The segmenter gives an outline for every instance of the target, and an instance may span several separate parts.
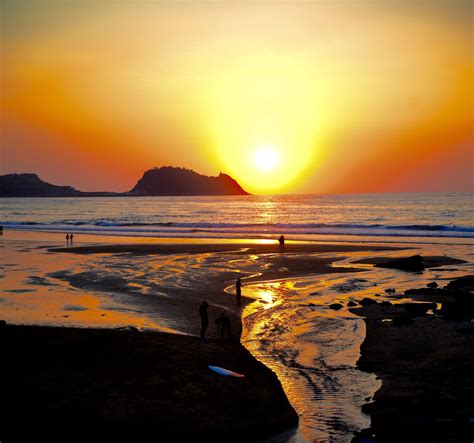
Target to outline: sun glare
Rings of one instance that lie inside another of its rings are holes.
[[[210,104],[211,113],[209,118],[213,148],[221,168],[239,181],[243,188],[252,193],[282,193],[302,180],[305,174],[324,150],[321,144],[315,149],[322,136],[317,132],[329,114],[317,113],[324,100],[321,94],[317,94],[314,71],[305,65],[295,64],[293,59],[284,55],[268,55],[254,54],[245,58],[245,63],[241,61],[236,65],[231,64],[215,74]]]
[[[257,169],[264,172],[268,172],[274,170],[277,166],[279,162],[279,157],[275,149],[271,147],[262,147],[257,150],[254,155],[254,163]]]

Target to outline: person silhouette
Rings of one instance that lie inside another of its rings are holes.
[[[239,305],[241,304],[241,285],[242,287],[240,276],[236,281],[236,304]]]
[[[280,236],[278,242],[279,240],[280,248],[282,249],[284,248],[285,240],[284,235],[282,235]]]
[[[70,239],[71,244],[73,241],[73,235],[74,234],[70,233],[69,237]]]
[[[69,243],[69,234],[66,234],[66,241],[68,245]]]
[[[217,324],[217,331],[220,336],[220,338],[223,338],[226,331],[229,338],[231,337],[230,326],[230,318],[223,314],[222,313],[215,321],[216,326]]]
[[[201,321],[201,328],[200,333],[201,341],[205,341],[206,339],[205,337],[208,324],[209,321],[207,309],[209,305],[206,301],[203,301],[200,306],[199,309],[199,313]]]

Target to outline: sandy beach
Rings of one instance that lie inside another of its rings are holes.
[[[201,342],[193,337],[171,334],[133,330],[9,326],[1,329],[4,367],[4,382],[2,399],[8,406],[2,419],[2,442],[25,441],[33,429],[35,438],[42,441],[146,441],[150,436],[159,434],[160,438],[192,437],[216,440],[225,435],[225,440],[248,440],[277,432],[297,424],[298,417],[288,402],[275,375],[255,359],[239,344],[238,340]],[[245,378],[224,377],[209,371],[208,364],[229,368],[245,375]]]
[[[450,247],[422,250],[427,268],[423,275],[371,267],[389,258],[409,256],[421,246],[357,243],[288,243],[282,251],[276,243],[244,241],[234,242],[94,242],[81,240],[66,248],[57,234],[41,233],[36,239],[16,233],[12,239],[2,238],[4,264],[1,302],[3,319],[8,323],[1,331],[5,346],[7,402],[11,405],[2,437],[7,441],[22,441],[21,422],[32,423],[40,436],[48,434],[50,441],[81,441],[98,425],[97,441],[113,432],[114,438],[140,437],[158,428],[161,435],[202,435],[209,439],[221,439],[224,432],[238,440],[256,440],[275,435],[274,441],[304,441],[336,428],[346,442],[364,426],[356,414],[369,413],[373,424],[361,434],[386,438],[387,430],[411,420],[402,414],[393,419],[394,404],[404,410],[413,397],[421,398],[417,406],[430,405],[432,397],[423,386],[444,386],[440,404],[454,404],[472,392],[472,380],[466,374],[471,361],[457,358],[472,349],[472,337],[463,325],[430,315],[402,328],[382,321],[400,314],[409,299],[399,291],[416,287],[413,283],[427,284],[435,275],[444,280],[459,275],[468,264],[468,248],[459,245],[456,258],[444,254]],[[351,379],[363,381],[357,367],[370,374],[353,397],[332,398],[330,392],[313,397],[302,386],[314,376],[315,388],[327,377],[343,377],[337,382],[352,384]],[[340,335],[342,325],[360,324],[360,316],[366,317],[366,329],[361,329],[339,350],[330,346],[326,369],[311,369],[313,358]],[[321,330],[299,350],[306,330],[295,323],[296,315],[315,320],[338,321],[335,332]],[[207,342],[200,343],[198,307],[203,299],[209,301],[210,321]],[[219,339],[213,320],[223,313],[231,319],[232,338]],[[210,363],[247,375],[244,379],[225,378],[208,370]],[[428,409],[423,414],[442,424],[451,419],[441,412],[452,407]],[[236,276],[243,277],[243,304],[236,307],[234,285]],[[327,405],[340,408],[340,424],[324,416]],[[382,388],[364,405],[363,392],[379,389],[372,373],[382,380]],[[349,311],[350,301],[358,305],[366,295],[375,305]],[[424,337],[439,344],[440,351],[431,354]],[[382,290],[395,281],[399,286],[394,296]],[[461,406],[457,417],[468,417],[471,411]],[[447,369],[432,375],[429,368],[441,366]],[[343,420],[361,424],[342,427]],[[312,423],[321,423],[321,431],[314,431]],[[414,366],[404,367],[403,362],[414,360]],[[318,410],[316,417],[308,414],[312,407]],[[299,352],[299,357],[290,357],[289,352]],[[277,434],[293,428],[292,434]],[[420,376],[419,367],[426,368]]]

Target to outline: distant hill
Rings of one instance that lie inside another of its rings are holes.
[[[0,176],[0,197],[50,197],[77,196],[82,194],[71,186],[58,186],[42,181],[36,174],[30,173],[25,173],[21,174],[9,174]]]
[[[127,193],[101,192],[81,192],[70,186],[59,186],[48,183],[42,180],[35,173],[9,174],[0,176],[0,197],[87,197],[120,196],[174,196],[197,195],[248,195],[238,183],[228,175],[222,173],[216,177],[208,177],[187,169],[171,167],[163,167],[147,170],[131,191]]]
[[[151,169],[145,172],[143,176],[129,193],[129,195],[154,196],[174,196],[197,195],[249,195],[236,181],[228,175],[221,173],[216,177],[208,177],[187,169],[167,166],[169,167],[164,167]]]

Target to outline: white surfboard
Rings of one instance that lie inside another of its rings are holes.
[[[238,377],[240,378],[245,377],[245,375],[228,370],[227,369],[216,366],[208,365],[209,369],[219,374],[226,376]]]

